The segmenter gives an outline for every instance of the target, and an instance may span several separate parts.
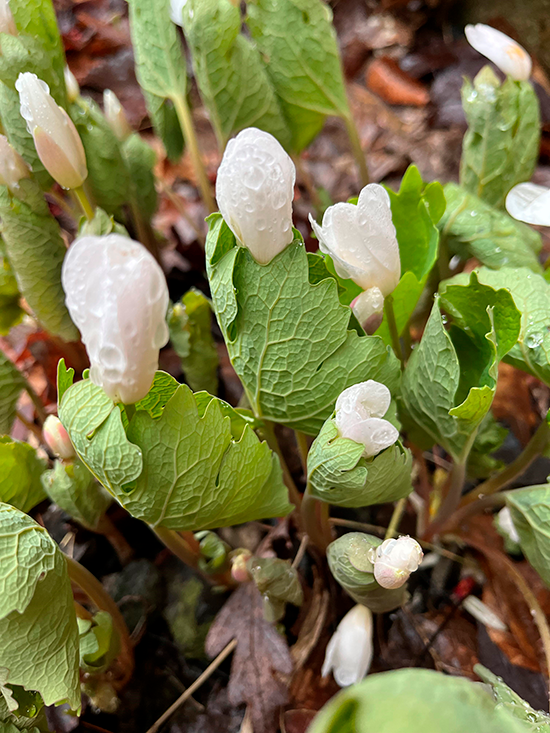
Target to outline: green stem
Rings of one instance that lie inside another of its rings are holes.
[[[471,517],[488,509],[496,508],[504,505],[506,501],[506,494],[498,494],[485,496],[473,502],[458,508],[450,517],[440,531],[447,533],[452,532],[453,529],[457,528],[464,522]]]
[[[308,445],[307,436],[301,431],[296,430],[294,431],[300,456],[302,467],[307,477],[307,460],[309,449]]]
[[[365,154],[363,150],[354,119],[350,111],[344,118],[348,136],[355,159],[359,169],[362,186],[366,186],[370,181],[370,178]]]
[[[264,424],[263,430],[267,442],[269,446],[277,455],[279,459],[283,473],[284,482],[289,492],[289,499],[299,510],[302,500],[302,496],[298,490],[288,467],[276,436],[273,424],[267,420],[263,420]]]
[[[135,404],[124,404],[124,408],[129,422],[131,421],[136,412]]]
[[[78,201],[87,220],[90,221],[94,218],[94,209],[85,191],[83,185],[74,189],[72,189]]]
[[[385,539],[393,538],[398,532],[398,528],[404,512],[407,501],[406,497],[399,500],[396,504],[389,524],[385,534]]]
[[[182,536],[174,530],[168,529],[164,527],[150,527],[161,542],[177,557],[185,564],[196,570],[200,555],[194,553],[190,546]]]
[[[317,500],[311,493],[309,483],[302,499],[301,510],[301,514],[305,532],[306,532],[312,544],[316,546],[325,555],[328,546],[332,540],[332,534],[329,521],[329,506],[324,502]]]
[[[399,338],[393,306],[393,297],[390,293],[384,300],[384,313],[386,318],[394,352],[400,361],[402,370],[404,369],[404,359]]]
[[[137,233],[138,240],[148,249],[158,262],[160,262],[160,255],[158,243],[150,223],[143,215],[139,205],[134,195],[132,193],[130,200],[130,206]]]
[[[172,99],[178,117],[197,177],[202,199],[208,210],[211,213],[217,210],[211,191],[205,168],[202,160],[190,110],[184,94],[175,94]]]

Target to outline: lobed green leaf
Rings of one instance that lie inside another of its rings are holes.
[[[27,513],[47,497],[42,486],[41,477],[47,467],[45,461],[38,456],[35,449],[27,443],[14,440],[7,436],[0,436],[0,502],[10,504],[23,512]]]
[[[539,574],[546,585],[550,587],[550,483],[506,492],[506,503],[510,510],[513,522],[520,539],[519,543],[523,552],[532,566]]]

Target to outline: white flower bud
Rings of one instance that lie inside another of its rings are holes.
[[[374,568],[374,576],[379,585],[387,589],[395,589],[401,587],[408,579],[411,573],[417,570],[423,558],[423,552],[418,542],[409,536],[402,536],[397,539],[387,539],[372,552],[372,561]]]
[[[348,438],[364,445],[363,456],[367,458],[375,455],[384,449],[394,444],[399,436],[399,432],[389,421],[382,419],[388,410],[391,402],[391,395],[389,389],[384,385],[373,380],[368,380],[345,389],[339,396],[336,403],[336,412],[334,420],[341,437]]]
[[[121,142],[125,140],[134,132],[128,122],[124,109],[121,104],[115,93],[106,88],[103,95],[104,111],[105,116],[116,138]]]
[[[517,81],[528,80],[531,74],[532,62],[530,57],[524,48],[505,34],[490,26],[483,24],[465,26],[465,34],[469,43],[474,49],[494,63],[502,72],[510,76]]]
[[[505,507],[500,510],[497,516],[497,520],[500,527],[503,532],[508,535],[509,539],[516,544],[520,544],[520,538],[513,521],[511,512],[508,507]]]
[[[50,94],[48,85],[32,73],[26,72],[19,75],[15,85],[20,97],[21,116],[26,120],[28,132],[32,135],[39,158],[50,175],[63,187],[68,189],[80,187],[87,176],[86,158],[82,142],[72,121],[64,110],[58,106]]]
[[[168,328],[165,320],[169,297],[165,278],[161,268],[149,252],[141,244],[119,234],[111,234],[103,236],[85,236],[76,240],[69,249],[63,264],[62,283],[66,296],[66,304],[72,319],[80,331],[91,362],[90,379],[102,388],[112,400],[132,404],[143,398],[150,389],[158,363],[159,350],[168,340]]]
[[[18,33],[8,0],[0,0],[0,32],[12,35],[18,35]]]
[[[374,333],[381,323],[383,319],[384,297],[381,291],[377,286],[364,291],[352,301],[350,305],[355,316],[366,332],[370,334]]]
[[[76,455],[68,434],[58,417],[50,414],[46,419],[43,426],[43,436],[47,445],[55,456],[66,460],[73,459]]]
[[[181,27],[183,26],[182,16],[183,12],[183,9],[187,2],[187,0],[171,0],[170,5],[170,17],[173,23]]]
[[[332,670],[335,681],[341,687],[345,687],[361,681],[369,670],[373,654],[373,627],[372,612],[363,605],[356,605],[342,619],[327,646],[321,675],[326,678]]]
[[[293,241],[292,220],[292,202],[294,193],[295,169],[293,162],[277,140],[272,135],[254,128],[246,128],[228,143],[217,175],[216,196],[220,212],[240,244],[248,248],[258,264],[267,264]]]
[[[332,257],[337,274],[343,278],[350,278],[364,290],[377,287],[385,297],[393,291],[399,282],[401,269],[399,251],[395,228],[393,224],[389,195],[383,187],[377,184],[370,184],[363,188],[359,196],[357,205],[346,203],[337,203],[326,210],[320,227],[310,215],[310,222],[319,242],[320,250]]]
[[[75,102],[80,96],[80,88],[76,78],[68,66],[65,66],[64,71],[64,77],[67,94],[68,101],[71,103]]]
[[[12,191],[18,188],[19,181],[23,178],[29,177],[30,171],[22,157],[14,150],[4,135],[0,135],[0,184],[8,187]]]
[[[534,225],[543,226],[550,226],[550,189],[530,182],[526,182],[514,186],[507,195],[505,204],[508,212],[514,219]]]

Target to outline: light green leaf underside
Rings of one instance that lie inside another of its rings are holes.
[[[451,254],[457,254],[464,260],[474,257],[491,269],[527,267],[534,272],[543,272],[537,256],[542,246],[540,234],[530,227],[515,220],[506,213],[487,204],[480,199],[454,183],[447,183],[444,188],[447,205],[446,211],[439,225],[442,239],[446,244]]]
[[[6,335],[12,327],[18,324],[22,319],[24,315],[24,311],[20,306],[20,295],[16,280],[9,262],[5,254],[5,247],[0,237],[0,335]],[[2,358],[0,355],[0,362]]]
[[[263,63],[259,52],[250,40],[240,33],[242,22],[239,5],[227,0],[189,0],[183,7],[184,31],[192,52],[195,74],[201,95],[207,107],[220,147],[224,148],[231,135],[247,127],[256,127],[274,135],[282,145],[288,148],[290,144],[290,132],[284,118],[276,95]]]
[[[265,267],[257,264],[247,250],[236,247],[234,237],[219,215],[210,218],[210,229],[207,241],[207,267],[214,307],[223,332],[233,366],[243,383],[253,410],[259,416],[314,435],[333,411],[336,398],[345,387],[371,378],[384,383],[391,389],[395,389],[400,378],[396,359],[378,336],[359,336],[356,331],[348,330],[350,310],[339,302],[336,282],[331,276],[314,285],[309,280],[307,255],[301,239],[297,239]]]
[[[41,481],[41,477],[46,468],[46,462],[38,457],[35,449],[27,443],[13,440],[7,436],[0,436],[0,501],[9,504],[26,513],[32,509],[46,497]]]
[[[410,452],[398,444],[390,447],[369,461],[362,458],[363,446],[349,439],[338,437],[338,431],[332,420],[327,420],[311,447],[308,456],[308,481],[314,496],[331,504],[354,508],[394,501],[409,495],[412,489],[411,478],[412,458]]]
[[[153,171],[156,161],[156,154],[146,141],[142,139],[138,133],[130,135],[121,145],[121,150],[124,161],[129,173],[132,193],[143,216],[147,221],[154,214],[157,208],[158,198],[155,186],[155,179]]]
[[[546,585],[550,587],[550,483],[506,492],[506,502],[511,512],[513,522],[520,538],[520,545],[523,552],[533,567],[539,574]]]
[[[0,349],[0,434],[9,434],[16,415],[16,406],[20,395],[25,385],[25,380],[22,374]]]

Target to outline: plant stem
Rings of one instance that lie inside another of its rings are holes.
[[[303,184],[309,195],[310,201],[318,217],[323,212],[323,204],[310,174],[299,155],[293,155],[293,160],[297,171]]]
[[[25,381],[24,388],[31,400],[35,408],[36,416],[41,426],[43,424],[46,418],[46,414],[45,410],[44,405],[39,397],[26,378]]]
[[[109,542],[115,551],[122,566],[125,566],[131,560],[134,555],[134,551],[122,533],[118,529],[108,516],[105,513],[100,519],[95,529],[96,532],[104,536]]]
[[[504,469],[499,473],[483,482],[465,496],[460,505],[467,506],[481,497],[495,493],[505,487],[517,478],[522,475],[531,464],[544,450],[548,444],[550,439],[550,427],[546,416],[533,435],[520,455]]]
[[[65,556],[70,580],[83,591],[97,608],[108,612],[111,616],[114,628],[118,631],[121,651],[118,656],[125,673],[124,682],[130,680],[134,667],[134,658],[133,647],[126,623],[117,605],[96,577],[71,557]]]
[[[129,422],[131,421],[136,412],[135,404],[124,404],[124,408]]]
[[[449,518],[442,527],[441,531],[446,532],[450,532],[454,529],[459,527],[465,520],[487,509],[501,506],[505,504],[506,500],[505,494],[497,494],[495,495],[488,495],[481,498],[474,502],[465,505],[457,509]]]
[[[283,473],[284,482],[289,492],[289,499],[299,510],[302,500],[302,496],[298,490],[286,463],[284,456],[278,442],[273,425],[270,421],[264,420],[264,425],[263,430],[269,447],[278,455]]]
[[[406,505],[407,501],[407,497],[406,497],[399,500],[395,505],[393,513],[389,524],[385,534],[385,539],[388,539],[394,537],[394,535],[398,534],[398,528],[404,512]]]
[[[130,207],[135,226],[138,239],[150,252],[160,264],[160,255],[158,243],[150,223],[143,215],[134,194],[130,196]]]
[[[197,569],[198,560],[200,555],[194,552],[187,541],[176,531],[162,527],[151,527],[152,530],[163,544],[184,563],[193,569]]]
[[[391,294],[384,299],[384,313],[386,317],[391,338],[393,348],[395,355],[399,358],[401,365],[401,369],[403,370],[405,365],[397,328],[393,306],[393,298]]]
[[[78,201],[87,220],[90,221],[94,218],[94,209],[85,191],[83,185],[74,189],[72,189]]]
[[[325,555],[328,546],[332,540],[332,534],[329,522],[329,508],[327,503],[318,500],[312,495],[309,484],[308,485],[302,499],[301,514],[305,531],[312,543]]]
[[[294,430],[295,435],[300,456],[302,467],[307,477],[307,460],[309,449],[307,439],[307,437],[302,431]]]
[[[348,136],[355,159],[359,169],[361,182],[362,186],[366,186],[370,180],[368,168],[366,161],[366,157],[363,151],[361,143],[355,123],[354,119],[350,111],[344,118]]]
[[[210,184],[207,177],[205,168],[202,160],[190,110],[186,98],[184,94],[174,94],[172,99],[189,151],[203,201],[210,214],[217,210],[211,193]]]

